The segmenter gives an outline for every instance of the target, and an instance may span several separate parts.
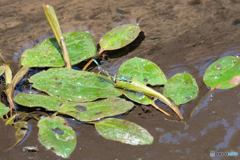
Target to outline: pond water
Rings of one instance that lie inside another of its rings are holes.
[[[15,73],[19,68],[20,55],[23,51],[52,36],[51,31],[42,9],[42,3],[52,5],[55,9],[63,32],[69,32],[77,30],[88,30],[94,37],[96,45],[103,34],[120,24],[131,23],[138,23],[142,31],[137,41],[126,47],[116,51],[106,52],[107,60],[101,65],[113,75],[117,73],[118,66],[126,60],[137,56],[154,62],[162,69],[168,79],[175,74],[184,71],[193,75],[199,85],[199,94],[196,99],[178,107],[185,118],[181,122],[176,115],[166,106],[161,103],[157,103],[160,107],[170,113],[171,117],[165,115],[150,106],[135,104],[135,108],[129,113],[118,117],[136,123],[145,128],[153,135],[154,141],[153,145],[139,146],[132,146],[104,139],[96,131],[93,125],[85,124],[68,117],[69,122],[77,134],[77,146],[69,159],[96,160],[127,160],[164,159],[168,160],[177,159],[239,159],[239,157],[224,157],[218,156],[210,157],[210,151],[223,152],[240,152],[239,138],[240,134],[240,86],[226,90],[214,90],[201,104],[190,119],[191,112],[201,99],[210,89],[202,81],[206,68],[218,58],[229,55],[240,56],[240,24],[234,22],[238,19],[240,3],[236,0],[229,1],[221,0],[217,1],[207,0],[175,0],[171,1],[165,0],[154,0],[146,1],[134,0],[130,1],[126,0],[119,1],[113,0],[86,1],[82,0],[63,1],[65,0],[53,1],[24,0],[20,1],[14,0],[10,2],[6,0],[2,0],[0,8],[0,48]],[[7,160],[18,159],[29,159],[40,160],[44,159],[59,160],[63,158],[57,156],[39,143],[37,139],[38,130],[37,123],[34,119],[29,119],[29,133],[22,142],[10,150],[2,152],[14,144],[14,127],[6,126],[0,120],[0,143],[1,159]],[[36,93],[37,91],[28,86],[21,88],[28,76],[18,84],[18,91]],[[38,152],[27,152],[22,149],[27,146],[38,146]],[[96,65],[92,64],[90,68],[93,72],[98,72]],[[4,95],[1,91],[1,101],[6,102]],[[162,93],[162,87],[152,87]],[[82,68],[86,62],[75,67]],[[31,74],[36,73],[33,69]]]

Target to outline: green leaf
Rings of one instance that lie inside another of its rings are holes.
[[[61,67],[65,65],[62,55],[61,47],[59,45],[55,37],[53,37],[43,42],[39,45],[34,48],[26,50],[23,54],[21,60],[21,64],[23,65],[27,65],[30,67]],[[84,60],[94,56],[97,54],[96,46],[94,40],[90,34],[84,31],[77,31],[75,32],[63,34],[66,44],[70,60],[72,65],[79,63]]]
[[[62,99],[67,99],[67,100],[83,102],[90,101],[100,98],[117,97],[121,95],[121,92],[114,88],[112,81],[106,77],[102,75],[90,72],[73,70],[74,69],[60,68],[52,68],[47,71],[43,71],[31,77],[29,81],[33,83],[33,87],[37,88],[39,90],[46,92],[52,96],[57,96]]]
[[[59,117],[55,117],[49,118],[50,117],[45,117],[38,122],[39,131],[38,135],[40,135],[38,139],[42,145],[44,145],[47,149],[51,149],[54,152],[59,156],[66,158],[72,153],[76,146],[77,141],[76,139],[76,135],[75,133],[69,125],[68,127],[68,122],[64,120],[65,119]]]
[[[122,114],[132,109],[134,105],[133,103],[120,98],[110,98],[108,99],[85,103],[80,103],[72,102],[64,104],[60,109],[59,112],[60,113],[69,115],[81,121],[91,121],[98,120],[101,118]]]
[[[177,105],[186,103],[190,101],[191,100],[196,98],[198,94],[198,86],[195,79],[189,74],[185,72],[181,73],[179,73],[170,78],[164,87],[164,93],[163,91],[164,96],[171,98],[174,102]]]
[[[42,107],[48,110],[53,111],[58,111],[60,107],[66,100],[62,100],[58,98],[54,97],[52,97],[44,95],[34,94],[29,94],[21,93],[14,97],[14,101],[18,104],[23,105],[21,106],[34,107]]]
[[[5,69],[4,66],[0,66],[0,76],[3,74]]]
[[[212,88],[227,89],[235,87],[239,85],[240,81],[240,58],[238,57],[228,56],[219,59],[209,66],[206,71],[203,78],[204,83],[208,86]]]
[[[145,95],[144,93],[140,92],[136,92],[125,89],[117,89],[120,91],[127,97],[135,102],[142,104],[145,104],[146,105],[154,103],[154,101],[157,99],[155,98],[151,99],[151,98]]]
[[[124,24],[126,25],[119,26],[113,29],[107,33],[101,38],[100,42],[101,50],[113,50],[121,48],[127,45],[135,40],[138,36],[140,32],[140,29],[138,25],[130,24]]]
[[[99,134],[105,138],[108,139],[116,141],[120,141],[120,142],[132,145],[148,145],[153,143],[153,138],[149,132],[145,129],[134,123],[130,122],[126,120],[119,119],[113,118],[109,118],[96,123],[95,122],[95,127]]]
[[[158,85],[162,85],[166,83],[167,81],[167,80],[164,74],[157,65],[152,62],[145,59],[135,57],[135,58],[130,59],[125,62],[120,66],[117,77],[120,78],[124,76],[127,77],[133,77],[139,81],[143,84]]]
[[[10,110],[9,108],[5,107],[5,105],[0,102],[0,117],[8,113]]]

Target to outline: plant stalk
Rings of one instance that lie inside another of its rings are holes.
[[[94,61],[93,57],[84,67],[82,70],[83,71],[85,71],[90,64]],[[102,49],[99,51],[99,55],[103,53],[104,49]]]

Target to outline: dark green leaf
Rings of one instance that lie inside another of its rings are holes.
[[[64,120],[65,119],[59,117],[55,117],[49,118],[50,117],[45,117],[38,122],[39,131],[38,136],[39,134],[39,138],[38,138],[41,144],[45,146],[47,149],[51,149],[54,152],[59,156],[66,158],[72,153],[76,146],[77,141],[76,139],[76,135],[72,128],[68,126],[68,122]]]
[[[122,114],[128,111],[133,108],[134,104],[123,99],[117,98],[111,98],[107,99],[93,102],[84,103],[80,103],[72,102],[64,104],[59,111],[59,113],[66,114],[71,116],[81,121],[92,121],[97,120],[104,117],[114,116],[117,115]]]
[[[26,50],[23,54],[21,60],[21,64],[23,65],[27,65],[30,67],[61,67],[65,65],[64,60],[62,56],[62,52],[60,47],[55,37],[53,37],[43,42],[39,45],[34,48]],[[79,63],[84,60],[94,56],[97,54],[95,42],[90,34],[84,31],[77,31],[75,32],[63,34],[66,44],[70,60],[72,65]]]
[[[95,122],[95,127],[99,134],[103,136],[104,138],[116,141],[120,141],[120,142],[132,145],[148,145],[153,143],[153,138],[149,132],[145,129],[136,124],[125,120],[113,118],[109,118],[96,123]]]
[[[57,96],[62,99],[67,99],[67,100],[83,102],[90,101],[94,100],[98,98],[117,97],[121,95],[121,92],[114,88],[112,81],[106,77],[102,75],[90,72],[80,71],[64,68],[53,68],[46,71],[41,72],[31,77],[29,81],[33,83],[33,87],[37,88],[39,90],[46,92],[52,96]]]
[[[127,77],[133,77],[139,81],[143,84],[158,85],[162,85],[166,83],[167,81],[167,80],[164,74],[157,65],[152,62],[145,59],[135,57],[135,58],[130,59],[125,62],[121,65],[119,69],[118,76],[116,77],[120,78],[124,76]]]
[[[175,102],[173,103],[177,104],[177,105],[186,103],[190,101],[191,100],[196,98],[198,94],[198,86],[195,79],[189,74],[185,72],[181,73],[179,73],[170,78],[166,84],[165,85],[163,95],[170,98]]]
[[[208,67],[204,75],[203,80],[206,85],[212,88],[227,89],[235,87],[239,85],[240,81],[240,58],[238,57],[228,56],[226,57],[220,58],[220,59],[216,61]]]

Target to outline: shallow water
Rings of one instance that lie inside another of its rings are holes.
[[[202,1],[189,0],[175,1],[124,1],[78,1],[74,0],[70,2],[60,0],[55,2],[47,2],[54,6],[62,28],[64,32],[79,30],[89,30],[97,43],[102,35],[117,25],[134,21],[140,25],[145,37],[136,42],[129,48],[107,53],[108,58],[107,62],[103,63],[103,67],[113,75],[117,73],[118,67],[124,61],[136,56],[150,60],[157,64],[163,71],[168,79],[175,74],[184,71],[193,75],[199,86],[199,94],[196,99],[179,107],[184,119],[180,122],[178,118],[165,104],[157,103],[160,107],[170,113],[171,117],[166,116],[150,106],[136,104],[135,108],[127,114],[119,117],[134,122],[147,129],[154,136],[154,144],[147,146],[132,146],[104,139],[95,131],[94,126],[68,118],[70,124],[77,133],[77,147],[69,159],[116,159],[120,160],[137,159],[201,159],[230,159],[230,157],[210,157],[210,151],[227,152],[240,152],[239,138],[240,120],[239,114],[240,98],[240,86],[227,90],[214,90],[202,103],[190,118],[191,111],[210,89],[204,84],[202,79],[205,71],[209,65],[219,58],[227,55],[239,56],[240,32],[240,25],[231,25],[234,20],[238,19],[240,3],[222,0],[215,2],[210,0]],[[0,29],[0,47],[4,54],[13,67],[17,71],[21,52],[53,36],[45,18],[41,6],[43,2],[24,0],[11,2],[3,1],[0,7],[0,16],[1,20]],[[55,160],[62,159],[44,148],[37,140],[38,129],[36,120],[30,119],[31,131],[24,141],[9,151],[1,153],[1,159],[48,159]],[[14,144],[14,130],[9,126],[5,127],[0,121],[0,140],[1,144],[0,151],[4,150]],[[28,85],[21,89],[27,78],[37,72],[33,71],[18,84],[17,89],[22,92],[35,92]],[[39,153],[23,152],[22,148],[26,146],[38,146]],[[93,65],[93,71],[98,72],[97,66]],[[163,88],[153,87],[161,93]],[[239,159],[239,157],[231,157],[231,159]]]

